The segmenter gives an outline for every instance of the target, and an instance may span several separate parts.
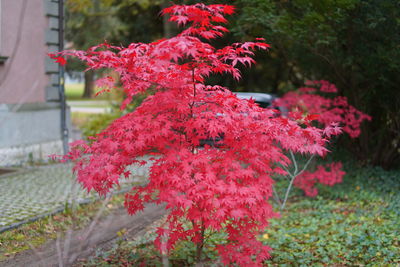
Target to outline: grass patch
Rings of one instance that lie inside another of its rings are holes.
[[[87,124],[90,120],[93,115],[92,113],[74,112],[72,113],[71,114],[71,123],[76,126],[80,129],[82,130]]]
[[[273,248],[269,264],[275,266],[343,266],[397,266],[400,262],[400,171],[386,171],[376,167],[359,167],[353,162],[347,165],[347,173],[344,182],[333,187],[319,187],[320,195],[314,199],[300,197],[300,191],[295,193],[286,211],[280,219],[272,220],[271,226],[266,232],[266,243]]]
[[[319,197],[313,198],[305,198],[299,190],[295,189],[292,194],[286,210],[280,218],[271,220],[271,225],[259,238],[273,249],[271,253],[271,259],[265,262],[268,266],[398,266],[400,262],[400,171],[385,171],[379,168],[358,166],[353,162],[348,162],[344,182],[333,187],[319,187]],[[79,266],[127,266],[123,264],[128,262],[134,266],[161,266],[161,257],[152,244],[155,234],[153,230],[138,239],[118,242],[112,250],[106,251],[99,251],[95,257],[84,262]],[[195,248],[193,244],[186,242],[179,242],[170,256],[171,266],[193,266]],[[210,238],[205,252],[206,260],[212,263],[217,261],[217,257],[213,249],[214,243],[218,243],[224,240],[224,233],[217,233]]]
[[[98,211],[104,204],[102,200],[83,205],[77,205],[75,210],[71,212],[71,209],[66,208],[64,212],[60,213],[40,219],[34,222],[25,224],[15,229],[4,232],[0,234],[0,266],[2,261],[15,254],[33,248],[37,248],[46,242],[51,239],[56,239],[59,233],[64,233],[69,229],[81,229],[89,225]],[[103,215],[104,216],[109,214],[112,210],[123,207],[124,195],[122,194],[120,195],[115,195],[108,203]]]
[[[73,112],[71,115],[71,120],[72,124],[78,127],[82,132],[84,137],[93,136],[99,133],[109,125],[113,121],[117,118],[121,116],[121,113],[117,112],[111,113],[97,114],[78,112]]]
[[[84,89],[84,84],[82,83],[66,83],[65,86],[65,91],[66,99],[68,100],[72,100],[81,99],[83,95]]]
[[[83,98],[84,88],[84,83],[66,83],[65,86],[65,95],[67,100],[72,100],[76,101],[77,100],[91,100],[87,98],[85,99]],[[104,93],[97,96],[93,96],[92,99],[101,100],[106,100],[114,98],[116,93],[114,92],[110,92],[112,93]],[[100,90],[102,90],[100,88],[96,86],[93,93],[94,94]]]

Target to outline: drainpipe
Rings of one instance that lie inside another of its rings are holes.
[[[63,147],[63,151],[64,155],[67,154],[69,149],[68,144],[68,130],[66,116],[66,107],[67,109],[66,103],[64,81],[64,67],[59,63],[59,92],[61,108],[61,132]],[[59,51],[64,51],[64,0],[59,0],[59,37]]]

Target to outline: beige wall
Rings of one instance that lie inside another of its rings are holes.
[[[44,13],[44,0],[1,0],[0,31],[0,55],[9,57],[4,64],[0,64],[0,103],[11,104],[19,104],[28,103],[45,102],[46,88],[49,82],[49,77],[45,73],[45,57],[48,48],[45,43],[45,32],[48,25],[48,19]],[[24,8],[24,2],[26,3]]]

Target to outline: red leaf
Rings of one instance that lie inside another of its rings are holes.
[[[53,59],[54,59],[56,63],[58,63],[63,66],[68,62],[61,56],[57,56],[54,54],[49,53],[48,55]]]

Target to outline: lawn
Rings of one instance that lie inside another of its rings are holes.
[[[280,218],[272,220],[270,226],[265,232],[260,234],[259,238],[272,248],[271,259],[265,263],[271,266],[399,266],[400,262],[400,171],[385,171],[379,168],[358,166],[355,162],[347,163],[347,174],[343,183],[332,187],[319,187],[320,194],[315,198],[305,198],[299,190],[294,190],[286,211],[282,213]],[[122,263],[128,261],[132,265],[144,264],[144,266],[160,266],[160,256],[151,243],[155,237],[154,231],[150,231],[144,236],[138,239],[118,242],[113,249],[106,251],[98,251],[97,256],[85,262],[81,266],[126,266]],[[195,247],[189,242],[180,242],[169,258],[173,266],[193,266],[194,260]],[[210,263],[217,261],[217,255],[213,251],[214,243],[224,240],[224,233],[219,233],[211,236],[205,248],[207,259]]]
[[[84,90],[84,84],[82,83],[66,83],[65,86],[65,95],[67,100],[75,100],[73,101],[82,100],[105,100],[110,99],[110,94],[108,93],[101,94],[91,99],[84,99],[82,98]],[[97,86],[96,86],[95,91],[96,92],[100,90]]]
[[[65,93],[67,100],[74,100],[81,99],[84,91],[84,84],[82,83],[66,83],[65,86]]]

